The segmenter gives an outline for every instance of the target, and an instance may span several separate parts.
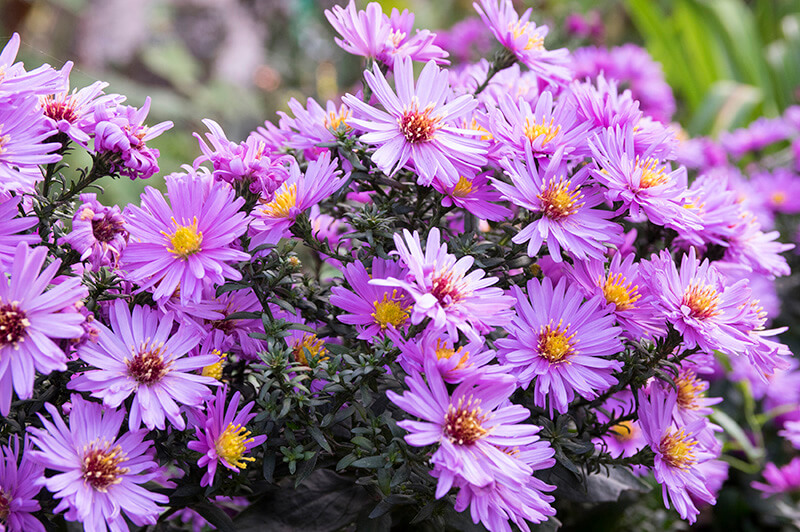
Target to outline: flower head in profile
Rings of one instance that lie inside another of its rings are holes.
[[[455,185],[462,175],[472,176],[485,164],[488,143],[480,139],[482,132],[457,126],[458,121],[476,109],[477,101],[469,94],[452,98],[447,71],[440,70],[433,61],[427,62],[415,84],[411,59],[396,61],[394,71],[396,93],[392,90],[378,66],[364,73],[365,79],[383,109],[378,109],[349,94],[342,101],[353,110],[353,117],[348,121],[355,129],[366,132],[359,138],[363,142],[377,147],[371,159],[379,169],[390,176],[402,168],[413,169],[418,175],[418,183],[428,186],[435,177],[446,186]]]
[[[338,168],[338,159],[331,160],[330,152],[326,152],[309,164],[303,175],[296,165],[291,166],[289,178],[276,190],[271,200],[257,205],[253,212],[254,220],[251,226],[251,246],[266,244],[275,244],[282,238],[290,236],[290,229],[294,224],[297,216],[331,196],[344,185],[345,179]]]
[[[100,106],[96,108],[94,119],[96,123],[94,133],[94,146],[97,154],[111,154],[111,171],[132,178],[147,179],[159,171],[157,160],[160,155],[159,150],[147,146],[146,142],[156,137],[173,126],[171,121],[162,122],[154,126],[147,126],[143,123],[150,109],[151,99],[147,97],[143,106],[138,109],[134,107],[122,105],[112,107]]]
[[[575,259],[584,260],[591,258],[603,259],[607,244],[621,244],[622,227],[608,220],[613,216],[613,212],[594,208],[603,202],[602,193],[592,187],[582,186],[586,180],[587,174],[581,170],[572,177],[567,176],[567,167],[562,161],[563,151],[559,148],[544,168],[535,160],[530,145],[525,145],[525,161],[517,159],[504,159],[502,165],[513,184],[508,184],[498,180],[493,181],[495,186],[507,200],[542,216],[526,226],[513,237],[513,242],[520,244],[528,242],[527,253],[532,257],[537,255],[542,245],[546,242],[550,255],[555,262],[563,261],[562,250]]]
[[[44,532],[45,528],[39,520],[32,515],[41,509],[40,503],[35,499],[41,488],[44,475],[44,467],[31,459],[31,441],[29,437],[22,446],[17,435],[13,435],[10,439],[8,445],[0,447],[0,526],[5,525],[10,532]]]
[[[186,424],[178,405],[199,406],[212,394],[208,386],[219,385],[218,380],[194,373],[219,361],[219,357],[212,355],[186,356],[201,340],[196,328],[183,323],[173,334],[173,316],[153,309],[136,305],[131,312],[124,301],[118,299],[110,310],[111,330],[97,322],[100,335],[97,343],[88,342],[79,348],[78,355],[83,361],[97,369],[89,369],[76,377],[68,384],[71,389],[90,393],[95,397],[102,399],[105,406],[115,408],[133,394],[129,418],[129,430],[136,431],[143,422],[148,429],[165,429],[165,417],[176,429],[183,430]]]
[[[195,426],[195,435],[198,441],[190,441],[187,446],[193,450],[199,452],[203,455],[198,461],[198,465],[207,469],[201,481],[201,486],[213,485],[217,467],[221,465],[237,473],[255,459],[245,455],[253,448],[262,444],[266,439],[265,435],[253,436],[244,426],[257,415],[250,413],[256,403],[250,402],[239,410],[241,394],[237,391],[226,405],[227,385],[218,388],[215,398],[207,402],[207,409],[203,416],[202,425]]]
[[[544,42],[549,30],[547,26],[538,26],[530,19],[532,8],[527,9],[521,16],[516,13],[511,0],[480,0],[480,4],[474,1],[473,6],[499,42],[503,46],[544,81],[557,85],[565,84],[573,78],[568,64],[570,59],[569,51],[565,48],[550,50],[545,49]]]
[[[48,469],[59,472],[45,479],[43,484],[60,502],[55,509],[56,513],[64,511],[67,520],[81,522],[87,530],[100,532],[129,530],[126,518],[139,526],[154,525],[162,509],[158,504],[167,504],[168,496],[146,490],[142,485],[158,476],[157,465],[153,460],[152,442],[144,440],[148,430],[132,430],[118,436],[125,414],[124,409],[110,409],[85,400],[78,393],[71,396],[71,411],[66,425],[55,405],[44,403],[52,421],[39,414],[43,428],[29,428],[31,439],[38,449],[31,451],[31,458]]]
[[[647,443],[655,454],[654,469],[655,478],[662,486],[664,503],[668,509],[671,502],[681,517],[693,524],[699,512],[694,501],[701,501],[714,504],[716,499],[706,486],[706,478],[698,468],[699,464],[715,457],[698,441],[697,433],[705,428],[706,419],[697,419],[685,425],[677,425],[673,420],[673,412],[678,396],[671,387],[653,383],[648,389],[639,391],[639,421]]]
[[[371,279],[403,278],[406,270],[396,262],[375,257],[372,262],[370,274],[359,260],[346,266],[344,270],[344,278],[354,291],[341,287],[333,287],[330,303],[346,311],[337,318],[344,323],[355,325],[359,331],[358,339],[371,340],[388,335],[394,340],[399,339],[398,333],[408,328],[412,301],[408,294],[402,289],[379,286],[370,283]]]
[[[501,288],[491,287],[499,280],[494,277],[485,277],[482,269],[470,270],[474,262],[474,257],[466,256],[459,259],[447,252],[447,244],[441,243],[439,228],[430,229],[424,251],[417,231],[413,235],[405,229],[403,235],[395,234],[394,241],[399,255],[409,272],[404,279],[392,278],[370,280],[374,285],[402,288],[410,295],[414,302],[411,312],[411,324],[419,324],[426,318],[431,318],[433,330],[445,329],[452,337],[456,337],[458,329],[473,339],[480,333],[488,333],[493,327],[507,324],[512,315],[510,308],[514,299],[504,294]]]
[[[310,160],[316,159],[320,153],[328,151],[328,148],[320,148],[318,144],[337,141],[337,133],[345,132],[348,136],[352,136],[352,127],[347,123],[352,113],[346,105],[342,104],[337,107],[335,103],[329,100],[324,108],[312,98],[308,98],[305,108],[297,99],[291,98],[287,105],[295,117],[290,117],[284,112],[277,113],[281,116],[280,127],[287,132],[288,137],[286,145],[292,148],[303,151],[304,155]]]
[[[508,327],[509,337],[496,341],[499,359],[513,369],[521,385],[526,388],[534,381],[534,399],[537,406],[564,413],[576,394],[588,399],[592,399],[615,383],[612,373],[622,367],[620,363],[607,357],[621,351],[620,328],[613,326],[614,317],[601,307],[599,295],[585,302],[582,293],[573,286],[567,286],[563,277],[554,288],[550,278],[545,278],[541,283],[535,278],[527,283],[527,297],[516,285],[511,288],[517,301],[516,316]]]
[[[138,284],[141,290],[152,290],[156,302],[166,302],[179,288],[181,304],[198,303],[201,299],[204,288],[225,283],[225,279],[240,280],[242,274],[229,263],[248,260],[249,254],[234,248],[235,240],[247,231],[249,217],[239,210],[245,200],[237,197],[228,183],[212,182],[207,176],[172,174],[166,181],[169,206],[160,191],[148,186],[142,196],[141,207],[129,204],[125,211],[126,227],[130,233],[130,240],[121,257],[121,268],[126,270],[125,278]]]
[[[115,205],[110,207],[103,205],[97,201],[95,193],[85,193],[80,195],[81,205],[76,209],[72,222],[72,231],[63,239],[81,255],[80,260],[88,262],[88,266],[95,272],[104,266],[117,267],[120,255],[127,243],[129,234],[125,227],[125,222],[119,207]]]
[[[466,342],[459,342],[459,338],[453,338],[444,330],[427,330],[415,337],[408,340],[400,339],[397,343],[401,353],[398,361],[407,373],[411,374],[423,370],[427,360],[432,360],[443,380],[448,383],[458,383],[481,372],[506,372],[506,368],[488,364],[495,359],[495,351],[487,348],[483,337],[470,339]]]
[[[26,242],[21,242],[16,248],[11,267],[0,275],[0,414],[6,417],[9,413],[13,388],[19,398],[28,399],[32,397],[36,370],[45,375],[55,371],[66,371],[67,356],[56,342],[62,339],[77,339],[84,335],[83,325],[85,318],[75,308],[88,293],[78,277],[68,277],[48,290],[62,262],[56,259],[43,269],[48,250],[44,246],[31,249]]]

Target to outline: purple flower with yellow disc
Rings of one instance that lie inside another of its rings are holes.
[[[464,209],[479,218],[492,221],[499,221],[507,219],[512,216],[512,211],[506,207],[497,203],[502,200],[500,194],[491,184],[488,178],[489,172],[476,175],[471,180],[461,176],[456,184],[451,186],[443,186],[437,178],[432,182],[432,186],[443,195],[441,203],[445,207],[455,206]]]

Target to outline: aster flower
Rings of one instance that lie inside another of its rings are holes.
[[[416,337],[408,340],[399,339],[397,343],[400,350],[398,361],[406,372],[412,374],[423,370],[428,359],[433,361],[443,380],[448,383],[458,383],[476,375],[478,372],[489,373],[499,372],[506,373],[508,368],[497,365],[488,365],[495,357],[495,351],[486,348],[484,338],[473,338],[463,345],[457,346],[459,339],[451,337],[445,330],[427,330]]]
[[[276,244],[282,238],[290,236],[290,229],[299,215],[330,196],[340,189],[346,180],[338,169],[338,159],[332,159],[329,152],[323,154],[316,160],[309,163],[305,173],[301,174],[299,168],[294,164],[290,169],[290,176],[275,192],[272,200],[257,206],[253,212],[254,220],[250,228],[252,247],[264,244]]]
[[[150,109],[151,99],[147,97],[142,108],[121,105],[114,107],[99,106],[95,108],[94,148],[97,154],[113,154],[110,171],[133,178],[147,179],[159,171],[157,160],[160,155],[159,150],[147,146],[146,142],[156,137],[173,126],[171,121],[162,122],[154,126],[145,126],[144,121]]]
[[[411,313],[411,324],[420,324],[426,317],[431,319],[433,329],[446,329],[453,338],[459,329],[471,338],[491,331],[493,327],[505,325],[511,317],[512,298],[503,294],[502,288],[490,287],[499,280],[494,277],[484,277],[484,271],[480,269],[468,272],[475,260],[470,255],[459,259],[448,253],[446,244],[440,244],[440,233],[438,228],[430,228],[424,252],[417,231],[412,235],[408,230],[404,230],[404,236],[395,233],[394,240],[399,256],[409,270],[404,279],[392,278],[370,280],[371,284],[401,288],[407,291],[414,301]]]
[[[157,465],[153,460],[152,442],[143,440],[147,433],[145,429],[128,431],[117,437],[125,415],[125,410],[104,408],[99,404],[86,401],[75,393],[71,398],[71,411],[66,425],[55,406],[48,403],[44,405],[52,419],[52,423],[39,413],[43,428],[28,428],[32,440],[38,449],[31,452],[31,458],[48,469],[60,472],[44,480],[44,485],[60,501],[54,512],[66,511],[66,520],[81,522],[87,531],[97,532],[129,530],[125,517],[138,526],[154,525],[162,509],[157,505],[169,502],[166,495],[148,491],[140,485],[158,476]]]
[[[472,16],[463,19],[456,23],[448,30],[438,30],[434,41],[436,45],[450,53],[457,62],[468,62],[474,57],[484,57],[489,55],[492,50],[493,40],[485,25],[478,17]]]
[[[202,425],[195,426],[195,435],[198,441],[190,441],[187,445],[189,449],[199,452],[203,455],[198,462],[198,466],[208,469],[201,480],[201,486],[212,486],[219,464],[237,473],[255,459],[245,455],[254,447],[261,445],[266,439],[265,435],[251,437],[250,432],[243,427],[257,415],[249,413],[256,404],[252,401],[239,410],[241,395],[237,390],[226,407],[227,386],[219,387],[213,400],[207,401],[207,410]]]
[[[0,193],[14,191],[31,193],[36,182],[43,178],[39,165],[44,165],[61,161],[61,156],[53,152],[62,146],[58,143],[44,143],[53,133],[47,129],[47,120],[38,107],[38,98],[34,96],[19,97],[11,103],[0,100]]]
[[[456,206],[467,211],[481,219],[493,221],[499,221],[507,219],[512,216],[512,211],[504,206],[497,204],[502,198],[495,188],[491,186],[488,178],[489,172],[476,175],[470,180],[462,176],[454,186],[446,187],[441,184],[438,179],[433,181],[432,186],[443,195],[441,203],[444,207]]]
[[[69,75],[72,66],[72,62],[67,62],[60,72],[55,70],[49,65],[45,64],[29,72],[25,71],[23,64],[19,62],[14,62],[18,53],[21,41],[19,34],[14,32],[0,54],[0,73],[0,106],[5,101],[18,98],[20,96],[51,94],[58,91],[63,86],[65,78]]]
[[[120,254],[127,244],[129,234],[125,227],[125,221],[118,206],[107,207],[98,202],[95,193],[85,193],[80,195],[81,204],[76,210],[72,220],[72,230],[63,240],[81,254],[80,261],[88,261],[88,265],[92,270],[97,271],[104,266],[117,267]]]
[[[532,257],[536,256],[545,240],[551,257],[557,262],[562,261],[562,250],[575,259],[602,258],[605,254],[607,245],[621,244],[621,226],[608,220],[613,214],[609,211],[593,208],[603,202],[602,194],[594,188],[583,186],[588,174],[580,171],[570,178],[566,177],[567,167],[562,163],[563,149],[559,149],[552,157],[544,169],[539,168],[530,146],[525,146],[525,162],[517,159],[503,159],[502,166],[512,181],[512,186],[498,180],[492,181],[505,199],[542,216],[522,229],[512,240],[519,244],[528,242],[527,254]]]
[[[538,26],[530,19],[532,8],[527,9],[521,16],[516,13],[511,0],[480,0],[480,5],[474,1],[473,6],[500,44],[512,53],[520,62],[524,64],[543,80],[551,84],[557,85],[564,84],[573,78],[569,67],[569,51],[565,48],[550,50],[545,49],[544,42],[549,30],[547,26]]]
[[[741,128],[731,132],[724,132],[720,137],[720,142],[723,148],[735,159],[739,159],[749,152],[760,150],[771,144],[788,139],[794,132],[793,127],[782,117],[773,118],[761,117],[756,120],[745,128]]]
[[[738,223],[734,227],[728,239],[725,251],[724,260],[743,265],[755,272],[770,276],[785,276],[791,274],[791,268],[781,253],[793,249],[796,245],[788,243],[782,243],[776,240],[781,236],[778,231],[762,232],[760,224],[753,213],[749,211],[743,211],[739,217]]]
[[[211,302],[216,315],[213,319],[206,319],[204,326],[208,331],[208,335],[203,341],[204,346],[221,351],[243,356],[245,360],[254,360],[258,358],[258,353],[266,350],[266,341],[251,337],[251,333],[264,333],[264,327],[261,319],[229,319],[234,313],[245,312],[258,312],[263,310],[260,302],[254,291],[250,288],[246,289],[226,292],[215,298],[211,289],[204,300]]]
[[[388,176],[403,168],[414,169],[418,174],[418,183],[428,186],[435,177],[447,185],[455,185],[461,175],[473,175],[486,163],[487,143],[479,139],[482,132],[456,127],[454,123],[477,108],[477,102],[470,94],[452,98],[447,71],[440,70],[432,60],[426,63],[415,85],[411,59],[397,60],[394,71],[396,94],[392,91],[378,65],[364,73],[366,81],[384,110],[380,110],[347,93],[342,101],[351,108],[354,117],[347,122],[355,128],[367,132],[359,138],[363,143],[379,146],[372,156],[373,163]]]
[[[103,95],[103,89],[107,87],[108,83],[99,81],[79,90],[75,89],[70,93],[68,86],[59,92],[45,96],[40,97],[40,104],[46,117],[50,119],[52,133],[64,133],[76,143],[87,149],[90,140],[90,136],[94,134],[97,122],[95,111],[98,107],[112,108],[125,100],[124,96],[114,94],[110,95]]]
[[[528,151],[528,147],[535,156],[552,156],[559,151],[568,156],[588,154],[585,147],[590,124],[579,122],[574,107],[565,97],[554,103],[553,94],[549,91],[544,91],[534,100],[534,104],[522,99],[515,101],[507,93],[499,99],[498,107],[490,111],[490,129],[493,137],[502,147],[499,153],[513,157],[521,157]]]
[[[616,458],[633,456],[646,445],[640,424],[634,419],[623,420],[609,428],[605,434],[593,440],[598,448]],[[635,412],[634,396],[630,390],[626,388],[616,393],[603,403],[602,408],[597,410],[596,414],[599,422],[608,423],[612,420],[603,412],[610,412],[614,419],[629,416]]]
[[[166,301],[180,287],[180,300],[183,305],[201,300],[203,290],[206,286],[223,284],[226,279],[239,280],[242,274],[229,263],[247,260],[250,255],[233,248],[234,241],[247,231],[249,217],[239,210],[245,200],[236,196],[229,184],[171,174],[166,181],[168,195],[171,205],[167,205],[161,192],[149,186],[142,195],[141,207],[129,204],[126,208],[126,225],[131,237],[120,258],[121,268],[126,270],[125,278],[138,284],[141,290],[153,290],[153,298],[158,302]]]
[[[630,90],[625,90],[620,94],[616,82],[612,80],[608,82],[601,72],[594,83],[588,81],[582,83],[575,81],[570,86],[568,100],[575,106],[577,115],[580,121],[589,124],[593,130],[611,128],[635,128],[642,116],[638,101],[634,99]]]
[[[32,398],[35,371],[45,374],[55,371],[66,371],[67,356],[53,339],[80,338],[84,332],[81,326],[85,318],[77,312],[66,312],[67,308],[76,306],[87,294],[87,290],[81,286],[81,279],[76,277],[66,278],[50,289],[46,290],[53,280],[62,261],[55,260],[42,270],[47,254],[47,247],[29,248],[26,242],[22,242],[16,248],[12,264],[7,274],[0,274],[0,414],[7,416],[10,410],[12,387],[20,399]]]
[[[406,329],[412,303],[411,299],[407,293],[401,289],[378,286],[370,283],[370,279],[404,278],[406,270],[396,262],[375,257],[372,261],[370,274],[359,260],[344,267],[344,278],[354,291],[338,286],[331,289],[330,303],[348,312],[338,316],[339,321],[356,326],[359,332],[358,338],[372,341],[387,335],[395,341],[399,339],[399,333]]]
[[[173,334],[173,316],[148,307],[136,306],[130,312],[125,301],[117,300],[110,311],[111,330],[97,322],[100,333],[97,344],[87,343],[79,348],[78,355],[83,361],[97,369],[90,369],[73,378],[68,387],[78,391],[89,392],[95,397],[102,399],[106,407],[117,408],[128,396],[133,395],[129,418],[129,429],[135,432],[143,422],[148,429],[165,429],[165,417],[177,430],[183,430],[186,425],[178,405],[199,406],[211,393],[208,385],[218,385],[217,380],[192,373],[218,361],[218,357],[212,355],[186,357],[187,353],[199,343],[200,338],[195,327],[182,324]]]
[[[622,350],[619,327],[613,327],[614,317],[601,308],[599,295],[585,302],[579,290],[567,284],[562,278],[554,288],[548,277],[540,283],[536,278],[527,283],[527,296],[516,286],[512,286],[512,293],[517,300],[515,317],[507,327],[508,337],[496,341],[499,359],[512,368],[522,387],[526,388],[534,381],[534,401],[537,406],[548,407],[551,414],[555,410],[563,414],[577,394],[591,400],[617,381],[611,374],[622,367],[619,362],[605,358]]]
[[[800,490],[800,457],[795,457],[787,464],[779,468],[773,463],[767,463],[762,474],[764,478],[765,482],[752,481],[751,487],[762,492],[762,497],[765,498],[775,494],[791,492]]]
[[[45,527],[32,514],[42,508],[36,498],[41,488],[44,475],[44,467],[31,460],[31,439],[26,439],[21,450],[18,436],[14,435],[10,437],[9,445],[0,447],[0,521],[9,532],[45,532]]]
[[[0,191],[0,271],[9,271],[17,245],[23,241],[31,245],[37,243],[40,239],[37,234],[19,234],[38,225],[38,219],[34,216],[20,216],[18,207],[23,197],[12,197]]]
[[[409,446],[438,445],[430,458],[437,480],[436,498],[442,498],[459,478],[477,487],[484,487],[496,482],[522,483],[531,475],[532,469],[522,461],[513,458],[502,450],[517,447],[521,450],[538,440],[539,426],[519,424],[529,417],[529,411],[522,406],[510,403],[508,399],[516,387],[514,379],[507,375],[493,375],[491,379],[481,380],[480,375],[469,378],[458,385],[451,395],[430,359],[425,366],[426,383],[419,372],[408,377],[404,380],[409,390],[401,395],[387,390],[387,398],[408,413],[423,421],[402,420],[397,424],[410,433],[404,437]]]
[[[715,504],[715,498],[705,485],[706,479],[696,465],[709,460],[714,457],[698,442],[697,433],[705,428],[705,420],[697,419],[688,424],[678,426],[673,421],[673,412],[678,397],[671,387],[652,386],[645,390],[639,390],[639,421],[648,444],[655,454],[654,467],[655,478],[662,486],[664,503],[668,509],[671,501],[681,518],[693,523],[699,513],[694,500]]]
[[[767,208],[774,212],[778,212],[786,214],[800,214],[800,176],[785,168],[778,168],[771,172],[759,172],[752,176],[750,182],[753,191],[763,198]]]
[[[308,98],[305,109],[294,97],[286,104],[294,115],[294,119],[282,112],[277,113],[281,116],[280,127],[288,132],[287,146],[302,151],[309,160],[315,160],[320,153],[328,149],[316,146],[321,143],[335,142],[337,138],[336,131],[345,131],[349,136],[352,132],[352,127],[347,122],[351,115],[351,111],[346,105],[342,104],[337,108],[334,102],[329,100],[324,108],[312,98]]]
[[[687,194],[685,168],[681,167],[674,170],[668,165],[663,163],[649,152],[639,155],[635,152],[633,127],[606,129],[600,135],[589,141],[593,155],[598,166],[592,173],[596,180],[607,188],[605,195],[608,200],[621,203],[618,213],[629,211],[634,219],[645,218],[652,223],[682,231],[698,230],[702,227],[700,218],[691,210],[684,207]]]

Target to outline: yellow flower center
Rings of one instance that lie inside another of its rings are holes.
[[[404,305],[397,299],[397,292],[395,289],[390,297],[388,293],[384,293],[383,299],[374,301],[374,311],[371,315],[374,319],[376,323],[380,325],[381,330],[385,330],[390,324],[396,328],[400,327],[408,320],[410,306]]]
[[[551,363],[555,364],[565,362],[576,352],[575,347],[577,341],[573,341],[576,333],[569,335],[569,325],[563,328],[561,319],[555,328],[552,327],[552,321],[546,326],[542,326],[539,335],[537,349],[539,354]]]
[[[670,179],[668,174],[665,174],[665,167],[660,165],[656,159],[648,158],[643,161],[640,161],[637,156],[636,165],[641,171],[641,176],[639,185],[640,189],[646,189],[667,183]]]
[[[613,437],[620,442],[626,442],[634,439],[637,435],[636,428],[631,421],[625,420],[611,427]]]
[[[719,314],[717,307],[719,303],[719,295],[715,288],[710,286],[701,286],[693,282],[687,289],[682,299],[681,306],[685,306],[689,308],[691,317],[700,320],[704,320]]]
[[[785,203],[787,199],[786,193],[783,191],[776,191],[771,195],[771,199],[774,204],[777,205],[781,205]]]
[[[311,361],[317,362],[325,360],[328,360],[327,351],[324,347],[324,341],[317,339],[315,334],[307,334],[300,340],[296,341],[293,347],[292,353],[294,357],[295,361],[307,367],[310,361],[306,353],[311,357]]]
[[[168,241],[167,251],[185,260],[189,256],[201,251],[201,245],[203,238],[202,232],[198,230],[198,219],[195,217],[190,225],[181,225],[172,217],[172,221],[176,228],[172,235],[162,231],[162,234],[167,237]]]
[[[523,130],[526,137],[532,142],[533,142],[542,135],[543,137],[541,144],[543,147],[554,139],[560,133],[560,125],[554,127],[554,120],[552,117],[549,123],[545,123],[545,119],[543,116],[541,123],[538,123],[535,118],[526,118]]]
[[[243,457],[244,453],[247,451],[246,444],[252,442],[254,438],[249,438],[251,433],[239,425],[229,424],[216,441],[215,448],[218,456],[231,466],[242,469],[246,468],[248,462],[252,462],[256,460],[251,457]]]
[[[481,425],[487,420],[487,416],[483,415],[479,406],[480,400],[474,400],[471,395],[465,404],[464,397],[460,398],[457,406],[450,404],[445,417],[444,434],[451,442],[460,445],[469,445],[474,443],[485,436],[489,432]]]
[[[202,369],[202,376],[209,377],[219,380],[221,379],[223,372],[223,363],[227,357],[227,353],[221,353],[218,349],[214,349],[211,353],[220,357],[218,361],[210,365],[206,366]]]
[[[469,352],[464,350],[462,346],[457,349],[447,346],[447,341],[442,342],[442,339],[437,339],[437,343],[435,351],[437,359],[448,359],[448,360],[454,356],[460,357],[455,369],[465,368],[469,360]]]
[[[346,131],[353,129],[347,124],[346,120],[350,117],[351,112],[343,106],[341,106],[338,113],[334,111],[329,112],[325,122],[325,127],[336,132],[343,124]]]
[[[683,409],[696,410],[700,407],[698,399],[702,398],[704,386],[702,381],[696,377],[695,372],[690,370],[680,371],[678,376],[674,381],[676,385],[678,394],[677,401],[678,406]]]
[[[290,217],[292,213],[292,209],[296,207],[297,203],[297,184],[291,184],[293,185],[283,186],[281,190],[275,194],[274,198],[261,209],[263,213],[272,218],[286,218]]]
[[[541,202],[541,207],[544,215],[553,220],[559,220],[570,216],[576,213],[579,208],[584,204],[579,202],[583,196],[581,192],[577,189],[570,191],[571,181],[562,177],[557,180],[553,176],[543,192],[536,196]]]
[[[119,466],[126,458],[119,445],[109,449],[109,444],[100,445],[98,439],[84,448],[82,467],[82,475],[84,482],[99,492],[106,492],[109,487],[122,481],[121,476],[128,472],[129,468]]]
[[[509,23],[509,29],[513,34],[515,39],[517,39],[524,34],[527,34],[528,40],[523,50],[532,50],[530,49],[540,50],[544,50],[544,39],[535,33],[529,33],[528,28],[529,22],[522,23],[519,19],[516,23]]]
[[[691,467],[695,460],[693,449],[697,442],[696,440],[688,437],[682,429],[676,432],[670,429],[668,433],[663,437],[659,447],[664,461],[671,466],[677,468],[685,470]]]
[[[621,311],[634,308],[634,304],[641,296],[638,292],[638,285],[632,287],[630,282],[626,283],[626,278],[620,273],[615,274],[611,274],[606,278],[605,282],[601,282],[602,291],[608,303],[612,303],[616,306],[616,310]]]
[[[461,175],[452,193],[453,196],[461,198],[466,198],[472,193],[473,189],[472,183]]]

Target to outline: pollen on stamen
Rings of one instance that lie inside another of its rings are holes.
[[[638,293],[638,285],[632,286],[631,282],[626,283],[626,279],[621,272],[616,274],[609,274],[607,278],[603,281],[601,276],[600,285],[607,302],[615,305],[617,311],[621,311],[628,310],[635,307],[635,302],[641,298],[641,294]]]
[[[547,124],[545,116],[541,118],[541,123],[537,122],[536,118],[531,118],[529,117],[525,119],[525,123],[523,130],[526,137],[533,143],[538,138],[543,137],[541,141],[542,147],[555,139],[560,132],[561,128],[560,125],[555,127],[553,117]]]
[[[580,201],[584,195],[577,189],[570,191],[571,180],[567,179],[553,177],[542,192],[536,196],[541,202],[541,208],[544,215],[553,220],[561,220],[574,214],[584,205]]]
[[[656,159],[648,158],[640,161],[637,156],[635,166],[641,170],[641,175],[639,185],[639,189],[647,189],[668,183],[670,179],[669,175],[665,173],[665,167],[659,163]]]
[[[296,340],[293,346],[292,353],[294,360],[304,366],[309,366],[309,362],[319,362],[330,359],[327,355],[327,351],[324,346],[324,341],[317,338],[316,334],[305,334],[301,340]]]
[[[481,408],[479,406],[481,400],[474,400],[472,396],[465,402],[464,397],[461,397],[457,405],[449,404],[445,418],[444,433],[452,443],[460,445],[470,445],[476,442],[488,434],[488,430],[481,425],[487,421],[487,416],[483,415]]]
[[[203,238],[203,232],[198,230],[198,222],[197,217],[194,217],[191,224],[187,225],[183,225],[179,223],[172,217],[172,221],[176,228],[172,235],[163,231],[160,233],[165,236],[168,242],[167,247],[168,252],[180,258],[185,260],[190,256],[202,250],[201,246]]]
[[[695,463],[695,457],[693,448],[697,445],[698,441],[686,435],[684,428],[677,431],[670,430],[662,439],[659,446],[664,461],[669,465],[676,468],[684,470],[689,468]]]
[[[284,188],[280,191],[276,193],[273,200],[262,207],[262,212],[269,217],[274,218],[289,218],[292,213],[292,210],[296,208],[297,202],[297,185],[293,184]]]
[[[246,444],[253,442],[254,438],[250,438],[251,432],[238,425],[229,424],[216,441],[215,449],[220,458],[232,466],[241,469],[246,468],[248,462],[253,462],[255,458],[242,456],[247,452]]]
[[[455,349],[452,347],[447,347],[447,341],[442,341],[441,339],[437,339],[435,351],[436,356],[438,360],[446,359],[450,359],[455,356],[460,359],[454,369],[460,369],[466,367],[469,360],[469,351],[466,351],[462,346]]]
[[[452,192],[453,196],[461,198],[466,198],[472,193],[473,189],[472,183],[469,180],[462,176],[460,176],[458,181],[455,187]]]
[[[410,305],[406,305],[401,302],[397,295],[397,290],[394,290],[392,294],[384,293],[383,299],[374,301],[374,311],[371,315],[383,331],[391,325],[395,328],[402,327],[405,323],[409,316]]]
[[[688,310],[688,315],[699,320],[704,320],[718,315],[720,312],[717,308],[720,301],[719,295],[717,291],[714,287],[706,285],[702,286],[696,283],[692,283],[686,290],[681,302],[681,307],[686,307]]]
[[[404,110],[402,115],[398,120],[398,125],[401,132],[408,142],[412,144],[426,142],[432,140],[436,132],[440,126],[441,117],[430,117],[433,110],[432,104],[420,111],[416,102]]]
[[[551,363],[557,364],[558,363],[568,362],[569,358],[576,353],[575,346],[576,342],[575,337],[576,333],[569,334],[569,324],[563,327],[563,320],[559,321],[558,325],[553,327],[552,319],[549,324],[541,327],[537,344],[537,350],[540,355]]]
[[[464,291],[463,282],[463,276],[457,275],[453,271],[448,271],[433,275],[431,289],[431,294],[435,297],[442,307],[446,308],[460,300],[467,295]]]
[[[699,400],[703,395],[705,386],[701,380],[697,378],[695,372],[691,370],[681,370],[679,374],[674,380],[678,392],[677,399],[677,403],[680,408],[687,410],[696,410],[700,408]]]

